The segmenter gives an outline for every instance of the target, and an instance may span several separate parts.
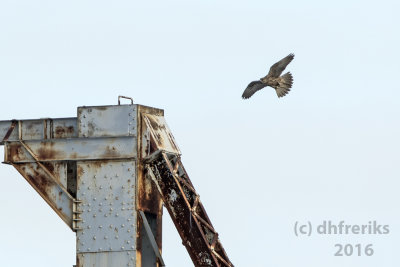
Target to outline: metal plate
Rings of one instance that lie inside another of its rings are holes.
[[[136,228],[135,191],[136,167],[134,161],[125,162],[115,161],[90,161],[90,162],[77,162],[78,186],[77,198],[81,203],[78,210],[82,212],[81,217],[82,220],[79,226],[82,230],[77,230],[77,252],[125,251],[136,250]]]
[[[150,131],[151,135],[156,143],[157,149],[176,154],[181,154],[180,150],[167,124],[164,117],[148,114],[143,114],[143,118],[147,126]]]
[[[90,253],[77,253],[77,267],[123,267],[136,266],[136,257],[135,252],[126,251],[128,252],[112,252]]]
[[[136,124],[136,105],[120,105],[116,106],[106,106],[84,107],[78,107],[78,133],[80,137],[86,137],[129,136],[136,136],[137,127]]]

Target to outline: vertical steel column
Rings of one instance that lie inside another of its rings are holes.
[[[137,151],[131,151],[134,157],[125,159],[77,161],[77,190],[78,210],[80,214],[80,221],[77,233],[77,267],[109,267],[136,266],[136,241],[137,223],[136,200],[136,169]],[[130,137],[136,140],[137,132],[136,105],[93,107],[78,107],[78,137],[96,140],[103,137]],[[117,155],[121,150],[116,144],[110,143],[104,153],[104,158]]]

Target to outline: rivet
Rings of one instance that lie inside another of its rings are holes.
[[[91,226],[90,225],[86,228],[91,229]]]
[[[120,215],[118,213],[114,216],[118,217]]]
[[[93,217],[96,217],[96,214],[94,214]]]
[[[101,189],[103,189],[103,186],[98,187]]]
[[[125,249],[123,245],[121,248],[123,251]]]
[[[99,225],[100,230],[102,227],[102,225]]]
[[[106,237],[105,235],[104,239],[108,239],[107,235]]]
[[[87,248],[88,251],[90,251],[90,248]]]
[[[96,236],[93,236],[93,240],[96,240]]]
[[[132,230],[128,229],[127,232],[130,233],[131,231]]]
[[[117,236],[119,235],[115,236],[115,240],[116,239],[120,238]]]
[[[93,198],[94,201],[96,201],[96,198]]]
[[[124,225],[123,223],[121,226],[122,228],[126,226]]]
[[[127,244],[130,244],[130,241],[128,239]]]
[[[108,214],[105,214],[105,217],[108,217]]]

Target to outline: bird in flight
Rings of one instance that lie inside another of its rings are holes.
[[[277,94],[279,98],[284,96],[289,93],[291,86],[292,88],[293,80],[292,73],[288,72],[281,76],[282,72],[284,71],[286,67],[294,58],[294,54],[291,53],[287,56],[271,66],[268,74],[264,77],[257,81],[252,81],[247,87],[243,93],[242,96],[243,99],[247,99],[251,97],[255,93],[265,87],[269,86],[275,89]]]

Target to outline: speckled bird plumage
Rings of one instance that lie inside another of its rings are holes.
[[[243,99],[247,99],[251,97],[255,93],[265,87],[269,86],[275,89],[278,97],[282,97],[286,95],[290,90],[292,86],[293,82],[293,78],[292,73],[288,72],[281,76],[282,72],[284,71],[286,67],[294,58],[294,54],[290,54],[284,58],[271,66],[268,74],[264,77],[257,81],[252,81],[247,87],[243,93],[242,96]]]

